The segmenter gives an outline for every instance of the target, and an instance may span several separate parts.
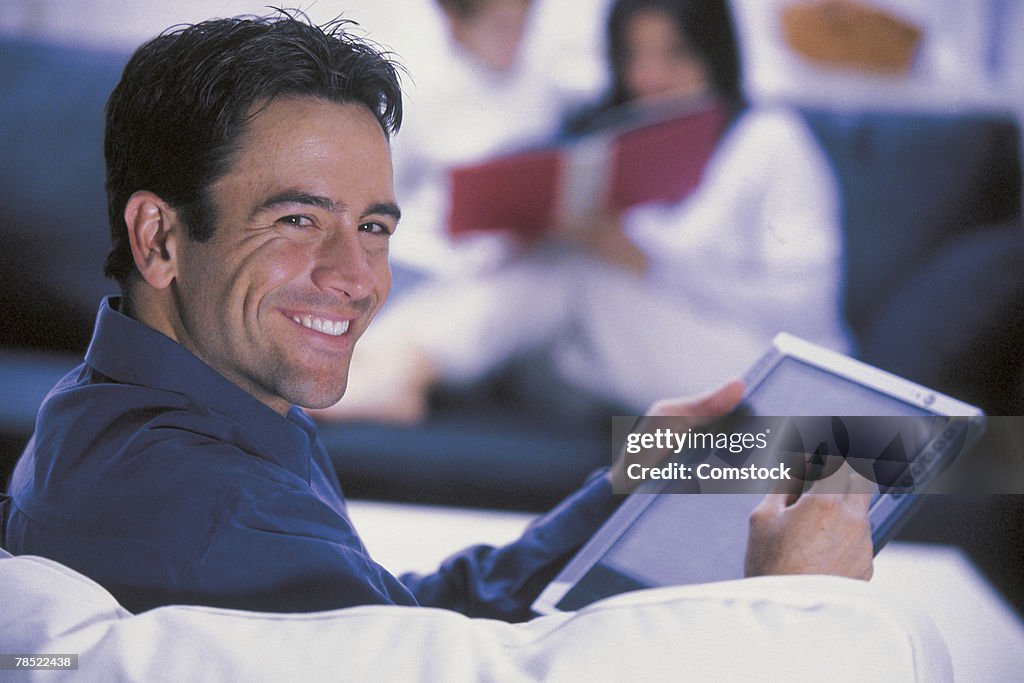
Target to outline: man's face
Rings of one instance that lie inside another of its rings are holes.
[[[280,414],[293,404],[315,408],[331,406],[344,394],[354,344],[381,306],[391,287],[387,245],[399,217],[393,193],[390,151],[386,138],[374,115],[362,105],[340,105],[311,97],[275,100],[251,121],[230,170],[211,187],[217,222],[212,239],[203,243],[181,239],[173,291],[177,318],[173,332],[180,343]]]

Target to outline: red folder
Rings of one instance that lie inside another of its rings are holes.
[[[627,123],[565,145],[519,153],[452,170],[448,225],[451,236],[480,231],[507,231],[529,240],[544,236],[574,217],[585,218],[588,214],[604,210],[618,211],[641,203],[674,203],[684,198],[698,186],[705,166],[729,120],[728,108],[717,102],[687,109]]]

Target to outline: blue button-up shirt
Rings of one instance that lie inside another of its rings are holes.
[[[617,503],[605,477],[596,477],[556,509],[533,524],[519,541],[503,548],[473,547],[449,558],[436,574],[395,577],[371,559],[350,521],[336,474],[312,421],[297,407],[283,417],[232,383],[173,340],[116,311],[116,299],[104,300],[84,363],[66,377],[51,391],[40,409],[36,431],[12,476],[5,544],[12,553],[48,556],[88,575],[112,592],[130,610],[139,611],[165,604],[199,604],[271,611],[310,611],[364,604],[430,605],[454,609],[471,615],[516,620],[529,618],[529,604],[575,550],[597,529]]]

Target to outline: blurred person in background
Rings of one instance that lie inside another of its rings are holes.
[[[407,98],[406,126],[394,146],[396,192],[407,209],[403,241],[396,240],[391,253],[400,297],[404,283],[487,270],[503,260],[516,246],[502,236],[484,233],[454,242],[446,232],[449,169],[552,140],[565,116],[583,101],[575,86],[531,59],[527,49],[540,0],[434,0],[438,10],[441,35],[432,35],[429,27],[404,56],[411,75]]]
[[[571,135],[586,134],[629,118],[653,106],[712,95],[737,108],[742,104],[740,56],[728,8],[692,2],[640,0],[614,3],[607,18],[605,54],[611,78],[603,97],[569,117],[565,130]]]
[[[694,193],[675,205],[644,205],[617,215],[600,215],[560,233],[570,243],[537,247],[486,276],[437,285],[400,302],[371,334],[381,339],[361,346],[353,361],[362,370],[343,401],[320,417],[412,422],[425,416],[431,387],[476,383],[511,360],[526,356],[542,366],[543,385],[531,392],[560,407],[577,406],[571,414],[614,409],[637,413],[658,396],[703,392],[748,369],[779,331],[787,331],[840,351],[850,350],[840,308],[841,242],[836,181],[825,157],[799,114],[785,109],[748,107],[742,99],[739,50],[727,1],[620,0],[612,6],[606,30],[612,86],[600,102],[570,119],[569,132],[583,135],[649,106],[661,106],[673,99],[717,97],[735,112]]]

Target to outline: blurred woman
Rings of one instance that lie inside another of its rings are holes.
[[[617,123],[635,114],[640,109],[661,103],[689,99],[710,94],[735,107],[742,106],[740,56],[728,6],[720,2],[681,2],[677,0],[629,0],[614,3],[607,21],[607,43],[606,56],[611,77],[608,91],[596,104],[571,117],[567,126],[568,133],[578,136]]]

